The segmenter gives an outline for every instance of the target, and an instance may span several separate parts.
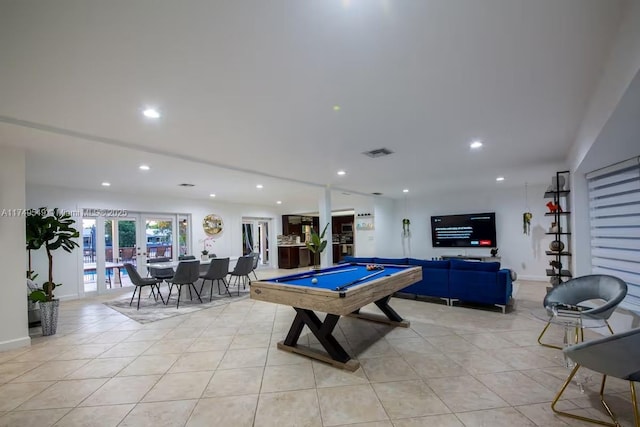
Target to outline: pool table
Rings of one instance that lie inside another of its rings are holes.
[[[393,293],[423,279],[421,267],[396,265],[381,265],[382,269],[368,270],[365,264],[350,263],[328,268],[252,282],[250,291],[251,299],[293,306],[296,312],[296,316],[284,341],[278,343],[278,348],[314,358],[348,370],[356,370],[359,366],[336,340],[332,333],[341,315],[348,315],[398,326],[409,327],[409,322],[405,321],[388,304]],[[324,348],[327,354],[297,344],[304,326],[308,327]],[[384,316],[360,313],[360,308],[373,302],[382,312]],[[322,322],[314,311],[328,313]]]

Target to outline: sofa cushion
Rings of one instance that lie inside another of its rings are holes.
[[[451,269],[454,270],[480,271],[483,272],[496,272],[500,270],[500,262],[488,262],[468,261],[464,261],[452,259],[451,261]]]
[[[374,263],[382,264],[403,265],[408,265],[407,258],[379,258],[377,257],[372,259]]]
[[[368,257],[363,257],[345,256],[342,261],[342,263],[362,263],[369,264],[374,263],[374,258]]]
[[[410,265],[422,266],[424,270],[425,269],[444,269],[448,270],[450,267],[450,260],[433,261],[435,260],[423,260],[419,259],[409,258],[407,263]]]

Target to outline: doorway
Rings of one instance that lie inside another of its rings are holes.
[[[80,294],[93,293],[101,294],[132,285],[124,267],[127,262],[134,265],[138,273],[143,277],[147,276],[147,263],[149,259],[166,258],[175,260],[179,251],[187,252],[190,241],[190,216],[186,214],[128,213],[126,217],[83,217],[83,287]]]
[[[259,261],[258,266],[266,266],[270,265],[270,237],[272,220],[269,218],[252,218],[244,217],[242,220],[242,248],[243,256],[254,252],[259,254]]]

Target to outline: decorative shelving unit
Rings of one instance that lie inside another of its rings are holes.
[[[572,273],[568,268],[572,254],[571,249],[571,235],[570,224],[571,212],[569,204],[569,185],[570,171],[560,171],[556,173],[551,185],[544,194],[544,198],[549,200],[551,206],[545,216],[553,219],[546,234],[554,236],[554,240],[550,246],[550,250],[546,250],[546,255],[550,257],[550,268],[546,270],[546,275],[550,278],[550,282],[554,287],[572,277]],[[558,247],[561,250],[553,250]]]

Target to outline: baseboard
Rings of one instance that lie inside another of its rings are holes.
[[[28,336],[21,338],[0,342],[0,351],[5,351],[23,347],[30,346],[31,344],[31,338]]]
[[[549,277],[545,276],[529,275],[524,275],[518,274],[518,280],[537,281],[545,282],[549,283]]]

